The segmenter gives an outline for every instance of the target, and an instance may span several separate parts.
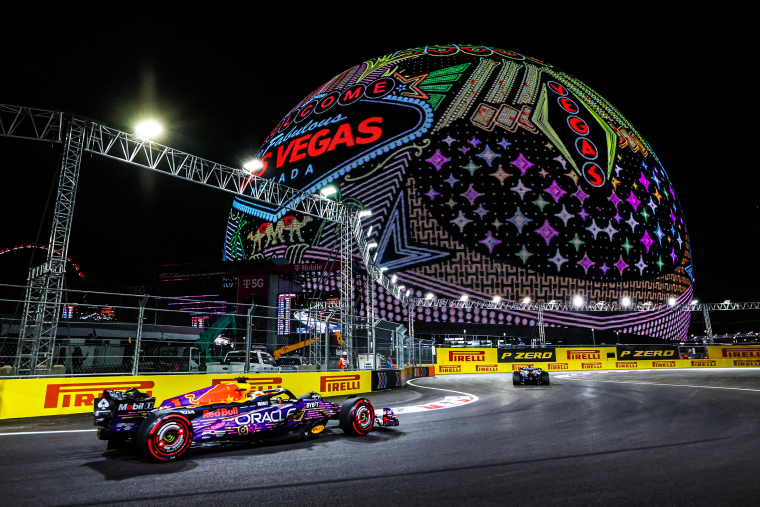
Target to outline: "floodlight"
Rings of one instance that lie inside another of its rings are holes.
[[[526,298],[523,298],[522,302],[525,304],[529,304],[531,301],[532,300],[528,297],[524,297]]]
[[[368,243],[367,246],[368,249],[375,248],[379,245],[377,243],[373,241],[373,242]]]
[[[583,300],[582,296],[578,295],[576,295],[575,297],[574,295],[573,302],[574,306],[579,307],[581,307],[583,304]]]
[[[668,299],[668,303],[670,306],[674,306],[676,303],[676,299],[671,297],[671,298]]]
[[[136,134],[142,138],[149,139],[161,133],[162,129],[158,124],[152,121],[148,121],[142,123],[137,126],[136,130]]]
[[[631,306],[631,299],[628,297],[623,297],[621,300],[621,302],[622,306],[627,307]]]
[[[469,297],[467,296],[469,295],[463,294],[460,298],[461,301],[467,301]]]
[[[324,197],[327,197],[336,193],[337,193],[337,189],[333,186],[329,185],[324,187],[320,190],[320,194]]]
[[[497,303],[501,301],[501,300],[500,296],[496,295],[493,298],[493,302]]]
[[[388,269],[388,267],[380,267],[380,271],[383,272],[387,271]],[[369,246],[370,248],[372,247],[370,246]]]
[[[427,293],[425,297],[427,299],[433,299],[435,297],[433,293]]]
[[[698,302],[698,300],[692,300],[691,303],[692,305],[696,305]]]
[[[391,283],[396,283],[397,279],[397,275],[395,274],[393,275],[392,275],[391,279]]]
[[[251,174],[258,171],[263,168],[263,163],[257,159],[253,159],[243,165],[243,170],[247,173]]]
[[[359,217],[360,218],[373,215],[372,214],[372,211],[368,209],[364,209],[364,210],[359,211],[358,215]]]

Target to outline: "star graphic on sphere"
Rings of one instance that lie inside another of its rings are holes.
[[[670,217],[674,225],[676,222],[676,217],[671,209],[670,213]]]
[[[622,221],[622,217],[618,214],[620,213],[616,213],[616,214],[613,218],[618,224]]]
[[[554,146],[549,142],[547,142],[544,146],[551,150],[555,149],[554,148]]]
[[[450,197],[449,202],[448,200],[445,204],[450,206],[450,208],[454,209],[454,206],[458,204],[457,202],[453,200],[454,199]]]
[[[489,213],[489,210],[488,210],[484,208],[483,207],[481,203],[478,209],[474,211],[474,213],[479,215],[482,220],[484,216]]]
[[[654,176],[653,174],[652,180],[654,181],[658,188],[659,188],[660,184],[660,180],[658,178],[656,173]],[[656,172],[657,170],[656,165],[654,168]]]
[[[649,203],[647,205],[651,208],[653,213],[654,213],[656,209],[659,206],[655,203],[654,203],[652,198],[650,197]]]
[[[499,221],[498,218],[498,216],[492,224],[498,232],[500,226],[505,225]]]
[[[473,137],[470,141],[466,141],[474,147],[472,148],[477,148],[478,145],[481,144],[481,140],[480,142],[476,137],[473,136]]]
[[[543,190],[553,197],[556,203],[558,203],[560,199],[563,195],[568,193],[560,187],[554,179],[551,185],[547,188]]]
[[[502,138],[497,144],[501,146],[502,146],[503,149],[505,149],[513,143],[508,142],[505,138]]]
[[[602,233],[603,232],[607,233],[611,241],[614,236],[614,234],[618,232],[617,230],[613,228],[611,224],[611,219],[610,222],[607,228],[603,229]]]
[[[572,194],[575,198],[576,197],[580,200],[581,204],[583,204],[585,199],[589,197],[582,189],[583,188],[578,187],[576,193]]]
[[[452,143],[456,141],[457,140],[453,138],[449,135],[444,139],[441,141],[444,142],[450,147]]]
[[[506,221],[513,224],[517,227],[519,235],[521,234],[524,226],[528,223],[532,221],[523,215],[519,207],[518,207],[516,212],[514,216]]]
[[[487,231],[487,235],[485,239],[478,241],[480,243],[484,244],[489,250],[489,254],[493,253],[494,247],[503,242],[493,237],[491,231]]]
[[[616,190],[618,185],[622,182],[615,177],[613,177],[612,182],[614,190]]]
[[[642,208],[642,210],[639,214],[643,216],[646,223],[650,215],[647,212],[645,208]]]
[[[574,246],[577,252],[582,244],[585,244],[585,242],[579,238],[579,236],[577,232],[576,231],[574,239],[567,242],[570,244]]]
[[[563,174],[568,177],[573,181],[576,186],[578,186],[579,182],[579,178],[577,174],[572,170],[567,173]]]
[[[675,230],[672,224],[670,228],[671,235],[675,235]]]
[[[528,169],[534,165],[534,164],[527,159],[522,153],[519,153],[518,157],[513,161],[510,162],[510,164],[515,166],[520,170],[522,175],[525,175]]]
[[[657,229],[654,234],[658,237],[658,239],[661,246],[662,244],[662,237],[666,235],[665,234],[662,230],[659,224],[658,225]]]
[[[546,178],[549,174],[550,173],[543,168],[539,171],[539,174],[543,177],[541,178]]]
[[[595,240],[597,239],[597,235],[602,229],[598,227],[595,223],[595,219],[592,219],[592,225],[586,228],[586,230],[590,231],[593,235]]]
[[[616,164],[615,167],[615,172],[616,176],[620,177],[620,171],[624,170],[620,167],[620,166]]]
[[[629,267],[629,265],[625,263],[621,254],[619,261],[613,265],[615,267],[619,269],[621,276],[625,269]]]
[[[584,272],[588,275],[588,269],[594,265],[596,264],[596,263],[590,260],[587,253],[584,253],[584,258],[576,263],[584,268]]]
[[[436,196],[440,195],[440,193],[436,192],[432,186],[431,185],[429,192],[426,193],[425,195],[426,195],[433,201]]]
[[[674,201],[676,197],[671,184],[670,186],[669,184],[669,191],[672,196],[672,197]]]
[[[641,202],[634,194],[632,190],[629,197],[625,200],[630,203],[633,208],[634,212],[637,211],[637,207]]]
[[[547,246],[549,246],[551,239],[555,236],[559,234],[549,223],[547,219],[544,224],[539,228],[535,232],[541,236],[545,241]]]
[[[644,161],[641,162],[641,163],[644,168],[647,169],[648,167]],[[643,172],[642,175],[643,177]]]
[[[474,206],[475,202],[476,199],[481,196],[485,195],[486,194],[477,193],[479,192],[475,191],[472,184],[470,184],[468,189],[465,193],[459,194],[462,196],[468,199],[469,200],[471,205]]]
[[[567,226],[567,224],[568,220],[574,216],[568,212],[567,211],[565,206],[564,203],[562,209],[560,213],[553,215],[563,220],[564,225]]]
[[[524,186],[521,180],[518,180],[518,185],[514,187],[510,187],[512,188],[510,190],[515,192],[519,194],[521,198],[521,200],[524,200],[524,197],[526,193],[532,190],[531,188]]]
[[[631,228],[632,232],[633,232],[636,225],[638,225],[638,224],[633,217],[633,213],[631,213],[630,216],[629,220],[626,221],[626,222]]]
[[[606,262],[604,262],[602,266],[599,267],[599,269],[603,271],[604,275],[608,274],[607,273],[611,268],[606,265]]]
[[[644,245],[646,249],[646,252],[649,253],[649,250],[651,246],[654,242],[654,240],[649,236],[648,231],[645,230],[644,234],[640,240]]]
[[[543,199],[542,195],[539,194],[538,198],[534,201],[532,201],[532,203],[538,206],[543,213],[543,208],[549,203]]]
[[[640,260],[635,265],[640,271],[640,275],[643,275],[643,271],[648,265],[643,262],[643,256],[644,255],[640,256]]]
[[[662,198],[663,198],[663,195],[659,193],[659,190],[656,190],[654,194],[653,193],[654,197],[658,199],[658,203],[660,203]]]
[[[656,264],[658,266],[660,273],[662,270],[663,265],[664,267],[664,263],[662,260],[661,256],[659,256],[657,261]]]
[[[677,241],[679,244],[679,250],[682,246],[682,239],[680,238],[680,234],[679,232]]]
[[[585,222],[590,215],[590,214],[587,213],[583,207],[580,212],[578,214],[582,219]]]
[[[450,184],[451,188],[453,188],[454,184],[461,180],[456,179],[453,175],[454,174],[450,174],[449,178],[447,180],[443,180],[447,183]]]
[[[608,198],[613,204],[617,210],[619,203],[623,201],[617,196],[615,191],[613,190],[612,194]]]
[[[559,248],[557,248],[556,253],[554,257],[549,259],[548,260],[553,263],[557,266],[557,271],[559,272],[562,264],[567,262],[569,260],[563,257],[562,257],[559,251]]]
[[[432,164],[436,169],[436,171],[440,171],[443,165],[452,159],[447,158],[441,154],[440,150],[436,150],[433,156],[425,160]]]
[[[675,252],[674,247],[673,247],[671,252],[672,253],[668,255],[671,257],[674,266],[676,261],[677,255]]]
[[[628,254],[630,253],[630,249],[634,247],[629,243],[627,237],[623,245],[621,246],[626,249],[626,253]]]
[[[472,159],[470,159],[468,164],[461,166],[461,168],[470,172],[471,176],[474,176],[475,171],[479,170],[482,167],[475,164],[474,163]]]
[[[565,159],[560,155],[552,159],[560,163],[562,166],[564,170],[567,170],[566,163],[567,163]]]
[[[521,251],[516,254],[515,255],[520,258],[523,262],[525,264],[530,256],[534,255],[527,250],[525,245],[523,245]]]
[[[461,146],[463,147],[458,148],[458,150],[465,154],[471,149],[465,146]]]
[[[459,214],[456,219],[450,221],[450,223],[452,223],[458,226],[461,234],[462,231],[463,232],[465,226],[472,221],[466,218],[461,210],[459,210]]]
[[[645,188],[648,193],[649,190],[649,186],[651,183],[646,177],[643,172],[641,172],[641,176],[638,180]]]
[[[504,182],[508,177],[513,176],[510,174],[505,172],[502,167],[503,166],[499,165],[498,169],[495,173],[491,173],[490,176],[492,176],[498,179],[502,187],[503,185],[504,187]]]
[[[476,156],[485,160],[490,169],[492,163],[494,159],[502,155],[496,153],[492,151],[488,145],[486,144],[485,150]]]

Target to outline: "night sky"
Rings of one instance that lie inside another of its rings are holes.
[[[312,13],[295,20],[290,12],[268,12],[260,27],[253,13],[200,14],[195,18],[153,13],[148,17],[128,19],[108,16],[98,20],[47,13],[48,22],[35,21],[40,36],[4,48],[0,103],[67,110],[131,132],[140,119],[156,119],[166,130],[156,141],[232,167],[241,167],[256,151],[264,137],[297,102],[331,77],[369,58],[414,46],[460,42],[503,48],[536,57],[578,77],[617,107],[642,133],[666,168],[684,210],[694,258],[695,297],[702,301],[757,301],[760,282],[760,247],[755,126],[752,121],[756,107],[751,76],[750,32],[735,21],[737,14],[708,12],[664,19],[637,7],[594,19],[575,11],[526,13],[505,9],[503,4],[477,12],[416,10],[412,19],[395,7],[382,16],[375,10],[341,21]],[[107,275],[122,267],[220,260],[232,195],[88,154],[84,155],[69,254],[89,276]],[[54,193],[46,216],[42,215],[57,168],[61,146],[0,137],[0,165],[4,177],[0,202],[0,248],[34,242],[42,223],[40,243],[47,243]],[[0,283],[21,283],[25,278],[30,255],[16,252],[0,256]]]

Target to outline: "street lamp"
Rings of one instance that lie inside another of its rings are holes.
[[[162,132],[162,127],[155,122],[151,121],[147,121],[138,125],[136,129],[136,134],[140,137],[148,140]]]

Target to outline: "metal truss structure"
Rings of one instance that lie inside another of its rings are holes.
[[[222,165],[92,121],[59,112],[0,104],[0,135],[56,142],[61,142],[60,133],[66,122],[68,127],[49,251],[46,263],[31,273],[20,346],[23,350],[23,364],[16,365],[19,374],[31,374],[38,369],[49,372],[53,356],[52,350],[57,324],[57,313],[51,317],[49,309],[59,307],[51,303],[60,302],[64,271],[82,152],[89,152],[236,194],[247,198],[340,224],[341,234],[341,311],[342,335],[347,352],[351,353],[354,316],[353,248],[355,243],[370,279],[382,286],[405,305],[409,299],[374,265],[361,225],[358,209],[321,196],[294,189],[257,176],[243,170]]]

